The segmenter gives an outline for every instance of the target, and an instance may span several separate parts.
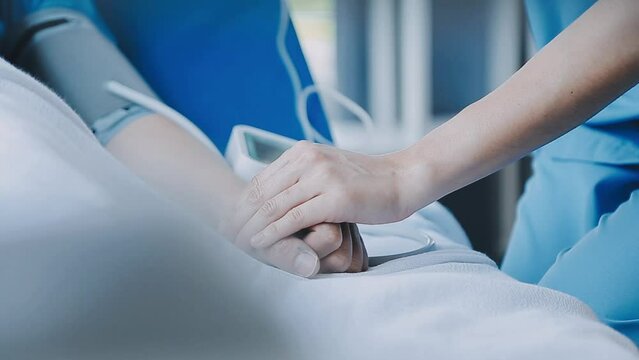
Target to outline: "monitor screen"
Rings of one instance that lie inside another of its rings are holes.
[[[251,158],[266,164],[270,164],[288,149],[288,145],[282,142],[258,136],[254,134],[246,132],[244,135],[247,146],[248,153]]]

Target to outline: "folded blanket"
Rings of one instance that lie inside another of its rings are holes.
[[[465,235],[445,211],[436,205],[398,225],[401,229],[381,231],[365,228],[365,235],[394,237],[388,232],[428,234],[436,242],[432,250],[383,263],[364,274],[323,275],[315,279],[302,279],[256,262],[220,238],[217,234],[150,190],[101,148],[69,108],[42,86],[0,60],[0,359],[111,359],[115,358],[192,359],[231,358],[237,359],[414,358],[451,359],[563,359],[639,359],[636,347],[627,339],[599,322],[586,306],[570,296],[536,286],[519,283],[500,272],[488,258],[465,247]]]

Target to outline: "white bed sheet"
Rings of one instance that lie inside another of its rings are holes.
[[[307,281],[261,264],[240,252],[210,230],[150,190],[105,152],[64,104],[32,80],[0,61],[0,290],[0,359],[139,358],[170,359],[250,358],[275,359],[375,358],[492,359],[638,358],[636,347],[626,338],[597,321],[592,312],[578,300],[548,289],[519,283],[498,271],[489,259],[464,247],[464,235],[436,205],[400,225],[428,232],[437,242],[434,251],[385,263],[367,273],[324,276]]]

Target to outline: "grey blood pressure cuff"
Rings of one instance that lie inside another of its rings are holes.
[[[10,60],[48,86],[60,96],[75,110],[104,145],[121,129],[149,111],[127,100],[117,97],[106,90],[105,84],[109,81],[115,81],[144,94],[157,98],[145,81],[112,42],[101,33],[89,19],[79,13],[64,9],[52,9],[41,11],[28,16],[20,29],[13,30],[14,40],[9,53]]]

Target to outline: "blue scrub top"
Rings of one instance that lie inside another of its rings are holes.
[[[636,86],[587,122],[538,150],[533,158],[533,176],[527,181],[524,193],[519,202],[516,220],[506,254],[502,263],[502,270],[520,281],[539,284],[574,296],[589,305],[601,319],[639,344],[639,285],[639,269],[636,265],[639,254],[637,223],[639,216],[639,90]],[[595,0],[526,0],[533,33],[539,47],[543,47],[591,6]]]
[[[526,0],[526,4],[530,26],[537,46],[539,48],[544,47],[549,42],[596,2],[596,0]],[[598,125],[616,123],[639,119],[639,86],[634,87],[589,120],[588,124],[593,125]]]

